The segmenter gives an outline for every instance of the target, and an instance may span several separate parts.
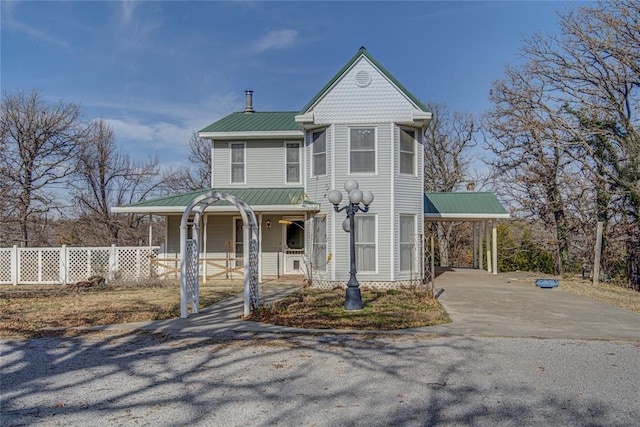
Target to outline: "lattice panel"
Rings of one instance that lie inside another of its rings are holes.
[[[411,281],[416,285],[422,284],[424,271],[424,256],[423,243],[424,239],[423,235],[412,235],[411,238],[412,260],[411,267]]]
[[[98,275],[103,277],[106,279],[109,275],[109,249],[94,249],[89,252],[89,263],[88,267],[89,273],[89,277],[91,276]]]
[[[187,303],[197,301],[198,264],[198,252],[195,240],[188,238],[186,248],[186,261]]]
[[[423,242],[424,261],[423,262],[423,283],[431,287],[431,291],[434,291],[435,274],[434,259],[434,243],[435,243],[433,235],[425,235]]]
[[[67,281],[71,283],[85,280],[90,276],[88,266],[89,265],[90,253],[86,248],[67,248],[67,265],[68,263]]]
[[[136,248],[118,248],[116,253],[117,261],[116,260],[118,278],[127,280],[135,279],[140,277],[140,260],[141,262],[140,251]]]
[[[12,278],[11,273],[12,249],[4,250],[0,249],[0,283],[11,283]]]
[[[41,251],[40,256],[40,282],[44,282],[59,283],[61,278],[60,265],[61,250],[56,248],[46,249]]]
[[[140,267],[139,274],[143,277],[152,277],[156,275],[157,271],[157,266],[153,263],[153,259],[157,257],[157,251],[152,248],[141,248],[139,257]]]
[[[258,243],[256,239],[250,240],[249,253],[250,286],[250,305],[252,310],[257,309],[259,304],[258,283]]]
[[[39,266],[39,250],[19,249],[18,254],[20,266],[18,281],[20,283],[37,283],[39,280],[38,274]]]

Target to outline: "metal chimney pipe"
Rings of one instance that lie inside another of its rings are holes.
[[[245,91],[246,97],[246,106],[244,112],[247,113],[253,113],[254,111],[252,103],[252,99],[253,91],[251,90],[247,90]]]

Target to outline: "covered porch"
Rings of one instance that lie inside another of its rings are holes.
[[[472,226],[472,240],[471,247],[474,269],[482,269],[486,261],[486,269],[489,273],[498,274],[497,256],[498,252],[497,221],[509,219],[509,215],[493,193],[485,192],[457,192],[453,193],[424,193],[424,211],[425,231],[429,224],[441,222],[469,222]]]
[[[307,245],[309,240],[308,232],[313,216],[317,211],[318,205],[306,199],[303,189],[298,187],[292,188],[215,189],[221,192],[233,195],[249,204],[254,211],[259,229],[259,277],[279,277],[287,275],[296,275],[300,276],[308,274],[309,265]],[[206,208],[200,219],[200,268],[201,280],[228,279],[242,276],[243,256],[243,222],[240,213],[231,203],[224,201],[216,201]],[[113,212],[123,212],[162,216],[166,218],[165,235],[156,261],[160,277],[175,277],[179,276],[180,256],[180,223],[181,217],[186,208],[193,200],[212,189],[206,189],[199,191],[166,197],[125,206],[113,208]]]

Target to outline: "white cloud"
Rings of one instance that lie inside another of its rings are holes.
[[[178,149],[182,146],[186,146],[190,135],[192,131],[186,127],[166,122],[157,122],[146,124],[136,120],[125,120],[110,118],[105,118],[104,121],[113,129],[116,140],[127,152],[140,151],[150,151],[153,155],[157,151],[161,151],[167,148]]]
[[[63,49],[67,51],[71,51],[71,45],[65,40],[42,30],[42,27],[34,27],[26,24],[18,20],[14,19],[13,15],[17,2],[10,1],[8,2],[2,2],[1,12],[3,16],[2,23],[3,28],[23,33],[35,39]]]
[[[121,14],[122,24],[127,25],[132,22],[135,10],[139,3],[135,1],[131,0],[124,0],[121,4],[122,8],[121,9]]]
[[[119,16],[116,28],[114,26],[114,34],[121,47],[128,50],[137,50],[148,49],[150,44],[153,40],[153,35],[157,29],[161,27],[161,23],[156,19],[154,19],[152,13],[136,13],[142,2],[134,0],[125,0],[120,3]]]
[[[268,50],[285,48],[294,45],[298,40],[298,33],[296,30],[286,29],[274,30],[269,32],[253,44],[250,50],[253,53],[260,53]]]

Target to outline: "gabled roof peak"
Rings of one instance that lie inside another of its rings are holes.
[[[317,102],[361,57],[365,57],[370,62],[393,84],[420,110],[427,112],[426,106],[411,93],[385,68],[368,52],[364,46],[361,46],[358,51],[334,76],[303,108],[299,113],[304,114],[317,103]]]

